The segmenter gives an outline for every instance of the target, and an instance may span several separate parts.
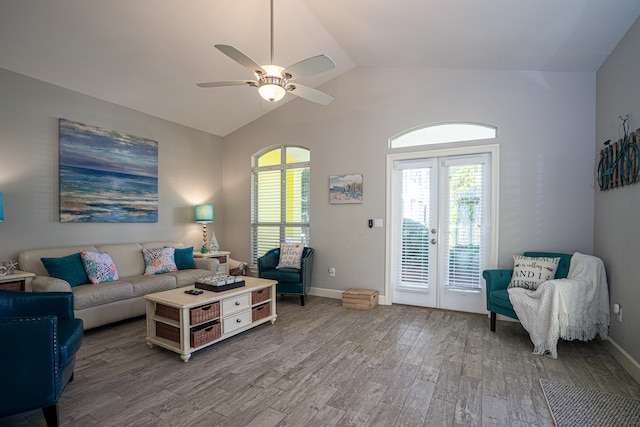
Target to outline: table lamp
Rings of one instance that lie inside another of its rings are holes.
[[[201,249],[201,253],[207,253],[207,224],[214,222],[214,209],[212,204],[208,204],[206,205],[197,205],[195,208],[195,219],[196,223],[201,223],[203,226],[203,245]]]

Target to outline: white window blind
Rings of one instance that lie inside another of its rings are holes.
[[[282,146],[264,153],[256,155],[253,160],[254,166],[252,173],[251,260],[252,265],[257,264],[257,259],[270,249],[279,247],[280,242],[309,244],[309,196],[310,154],[308,150],[301,147],[287,146]]]
[[[399,238],[394,239],[395,253],[401,255],[393,258],[397,264],[394,269],[396,276],[394,282],[398,283],[400,287],[426,290],[430,287],[429,228],[432,218],[430,198],[432,185],[431,179],[432,173],[432,162],[428,160],[406,161],[396,162],[395,167],[399,175],[396,181],[397,188],[394,192],[396,199],[394,203],[394,217],[401,219],[394,225],[400,228],[393,234]]]
[[[446,275],[446,286],[464,288],[481,288],[481,270],[487,255],[488,239],[485,230],[487,230],[487,191],[489,169],[487,163],[489,158],[487,154],[477,155],[444,159],[444,185],[446,205],[444,238],[444,259],[446,267],[443,271]]]

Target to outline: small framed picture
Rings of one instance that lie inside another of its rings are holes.
[[[329,177],[329,198],[330,204],[355,204],[363,202],[363,174],[347,174],[345,175],[337,175]]]

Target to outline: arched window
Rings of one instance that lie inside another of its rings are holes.
[[[484,124],[461,122],[447,122],[430,124],[407,130],[390,138],[389,143],[390,148],[399,148],[423,145],[476,140],[496,138],[496,127]]]
[[[310,158],[310,150],[303,147],[282,145],[275,147],[271,147],[266,150],[254,155],[252,159],[251,240],[251,265],[257,264],[257,259],[270,249],[279,247],[280,243],[300,243],[309,246]]]

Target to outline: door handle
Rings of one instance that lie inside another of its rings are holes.
[[[436,244],[437,242],[438,241],[434,238],[432,238],[430,242],[433,244]]]

